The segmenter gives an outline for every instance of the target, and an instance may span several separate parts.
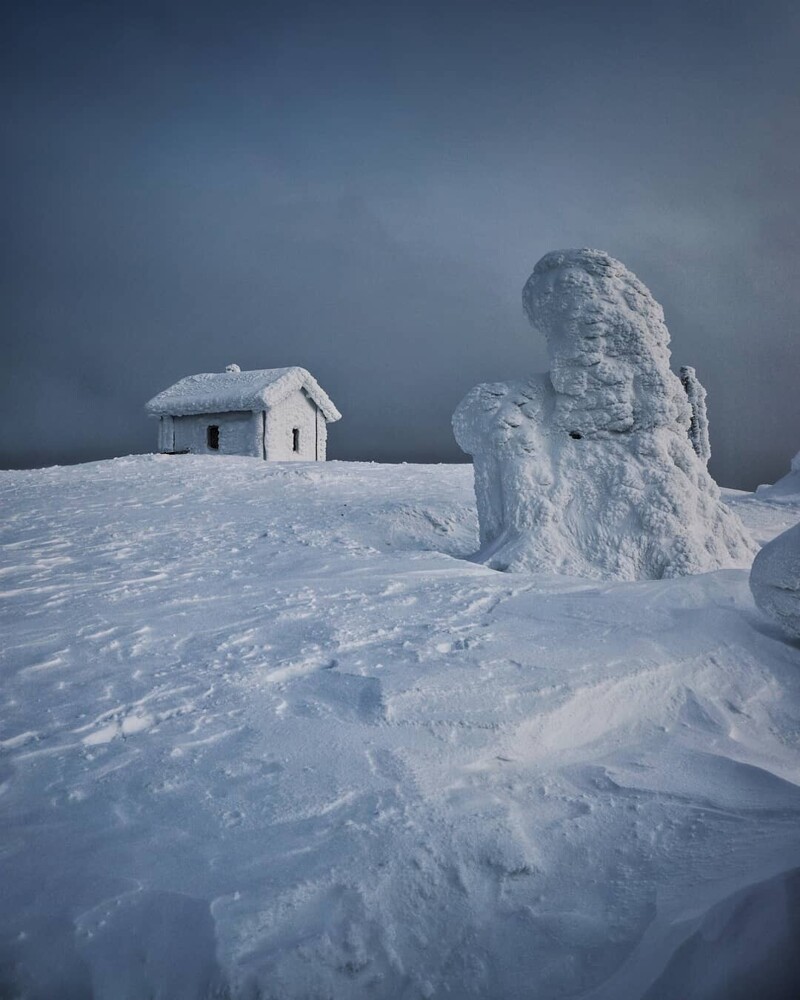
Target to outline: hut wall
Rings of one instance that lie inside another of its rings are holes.
[[[317,407],[302,390],[297,390],[285,398],[276,406],[268,411],[266,417],[266,459],[273,461],[315,461],[318,457],[318,430]],[[294,451],[295,431],[297,431],[298,450]],[[321,458],[324,458],[324,446]]]
[[[263,457],[262,440],[262,414],[240,411],[234,412],[173,417],[175,451],[188,451],[194,454],[218,454]],[[208,443],[208,428],[211,426],[219,427],[219,449],[212,449]]]

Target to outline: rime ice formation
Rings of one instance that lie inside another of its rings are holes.
[[[791,636],[800,638],[800,523],[774,539],[762,548],[754,560],[750,575],[750,587],[756,603],[761,610],[779,624]]]
[[[523,290],[523,305],[531,323],[546,335],[551,371],[511,382],[479,385],[469,392],[454,413],[453,426],[458,445],[473,457],[481,546],[476,558],[495,568],[516,571],[550,571],[596,578],[631,579],[671,577],[749,562],[756,548],[738,518],[722,504],[718,489],[690,442],[691,407],[680,381],[669,369],[669,335],[660,306],[637,277],[603,251],[584,249],[551,252],[539,261]]]
[[[691,409],[691,420],[689,430],[689,437],[696,454],[707,464],[711,455],[709,431],[706,402],[706,390],[696,375],[695,369],[690,366],[681,366],[680,371],[680,379],[687,396]]]

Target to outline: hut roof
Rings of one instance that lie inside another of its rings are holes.
[[[328,422],[339,420],[341,415],[330,399],[307,370],[295,366],[285,368],[244,371],[232,370],[216,373],[204,373],[188,376],[158,394],[145,405],[149,416],[170,415],[174,416],[237,411],[259,411],[272,408],[293,391],[303,389],[319,408]]]

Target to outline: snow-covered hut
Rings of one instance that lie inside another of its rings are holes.
[[[163,453],[221,454],[255,457],[272,461],[313,461],[326,459],[327,424],[340,419],[341,414],[310,373],[301,367],[243,371],[236,365],[229,365],[224,372],[195,374],[182,379],[153,398],[145,405],[148,415],[159,419],[158,449]]]

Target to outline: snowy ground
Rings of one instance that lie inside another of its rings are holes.
[[[786,640],[753,606],[745,571],[731,570],[672,581],[601,585],[563,578],[499,573],[461,559],[478,546],[469,466],[267,465],[250,459],[143,456],[68,468],[0,473],[3,647],[0,714],[0,997],[70,1000],[238,998],[580,998],[595,1000],[799,995],[796,943],[800,922],[800,644]],[[726,495],[762,543],[800,519],[800,506]]]

